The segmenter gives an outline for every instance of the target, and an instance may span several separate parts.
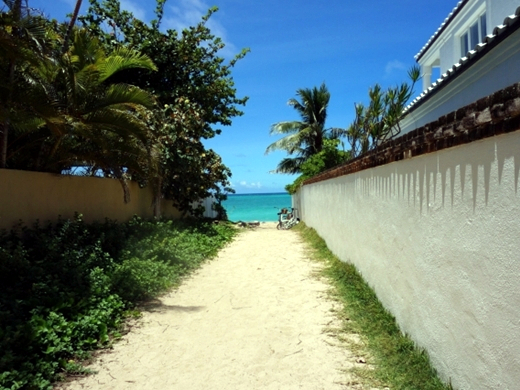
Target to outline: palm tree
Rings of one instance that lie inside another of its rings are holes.
[[[16,125],[20,115],[30,105],[33,96],[22,92],[32,88],[29,78],[29,67],[46,60],[44,51],[45,31],[45,22],[42,18],[34,17],[22,4],[22,0],[3,0],[9,11],[0,13],[0,168],[6,168],[7,152],[9,134]],[[21,88],[22,84],[26,88]]]
[[[369,96],[370,102],[366,106],[360,103],[354,103],[356,117],[352,124],[346,129],[337,129],[333,132],[339,137],[346,136],[351,146],[352,158],[364,153],[372,149],[376,149],[380,144],[398,135],[401,131],[399,123],[404,115],[404,108],[413,94],[413,89],[416,83],[420,78],[420,67],[414,66],[408,70],[408,76],[411,80],[411,84],[404,82],[397,86],[388,88],[385,92],[378,83],[373,87],[369,88]]]
[[[34,82],[31,94],[37,97],[40,103],[31,104],[34,126],[26,131],[20,130],[12,146],[11,167],[16,168],[59,173],[76,165],[91,167],[91,171],[100,170],[106,176],[120,179],[127,195],[125,180],[132,172],[150,171],[152,158],[149,129],[140,115],[140,110],[154,108],[155,100],[152,94],[132,85],[111,82],[112,75],[125,69],[136,68],[157,70],[150,58],[135,51],[122,47],[107,55],[98,40],[89,35],[85,29],[73,30],[71,46],[65,54],[61,55],[61,48],[57,52],[53,62],[41,62],[37,72],[38,82]]]
[[[69,44],[69,40],[71,36],[73,29],[79,13],[80,7],[81,9],[82,0],[76,0],[75,8],[74,9],[65,37],[63,47],[63,53],[66,53],[68,49]]]
[[[284,134],[285,136],[267,147],[266,154],[276,150],[284,150],[290,155],[295,155],[295,157],[286,157],[279,164],[274,172],[279,173],[286,173],[293,174],[301,172],[301,166],[308,158],[322,150],[323,146],[323,140],[332,136],[325,127],[327,112],[327,108],[330,98],[330,94],[324,83],[319,88],[315,87],[311,89],[299,89],[296,93],[302,101],[292,98],[287,102],[290,106],[294,107],[302,119],[298,121],[282,121],[271,126],[270,135],[280,134]]]

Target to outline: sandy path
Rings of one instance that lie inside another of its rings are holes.
[[[178,289],[165,296],[143,314],[142,324],[124,337],[110,352],[102,354],[92,368],[99,373],[66,385],[67,390],[82,389],[180,389],[185,390],[214,389],[345,389],[346,375],[341,371],[352,359],[347,349],[336,346],[335,340],[324,332],[324,328],[334,319],[331,313],[332,303],[326,297],[327,285],[312,276],[318,265],[307,259],[302,241],[294,231],[276,231],[274,223],[266,223],[255,229],[244,232],[219,254],[217,259],[207,263]]]

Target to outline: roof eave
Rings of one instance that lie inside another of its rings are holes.
[[[430,38],[420,51],[414,56],[417,62],[419,61],[426,52],[440,36],[442,33],[448,26],[451,22],[461,11],[464,7],[470,0],[460,0],[433,35]]]

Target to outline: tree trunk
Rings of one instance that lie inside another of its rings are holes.
[[[73,14],[70,21],[64,41],[63,49],[63,53],[66,53],[68,49],[69,45],[69,43],[73,28],[77,19],[82,2],[82,0],[76,0],[76,3]]]

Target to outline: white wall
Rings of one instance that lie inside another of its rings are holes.
[[[213,205],[216,201],[215,197],[214,196],[210,196],[210,197],[204,199],[198,202],[193,202],[191,206],[193,207],[191,208],[196,208],[200,206],[200,205],[204,206],[204,210],[203,217],[208,218],[217,218],[218,214],[218,212],[217,211],[213,209]]]
[[[487,9],[488,17],[488,30],[490,34],[493,28],[503,23],[504,19],[508,16],[514,14],[517,8],[520,7],[520,2],[517,0],[488,0],[488,5]]]
[[[401,329],[427,350],[433,363],[444,380],[450,380],[456,389],[518,389],[520,381],[520,237],[520,131],[401,161],[341,177],[304,186],[294,200],[300,207],[303,220],[323,237],[332,251],[342,260],[354,263],[383,303],[396,317]]]
[[[440,89],[421,104],[406,115],[400,123],[401,135],[436,120],[440,117],[513,84],[520,81],[520,30],[516,30],[508,39],[501,43],[486,55],[457,77]]]
[[[444,73],[461,59],[459,38],[463,30],[468,29],[473,20],[472,19],[485,10],[488,14],[488,10],[491,5],[489,1],[483,0],[470,0],[458,13],[456,17],[445,27],[443,31],[423,55],[419,61],[420,65],[431,65],[440,61],[440,65],[441,74]],[[504,17],[514,12],[515,8],[506,12],[499,23],[493,25],[489,25],[490,19],[487,17],[488,25],[489,34],[495,26],[502,23]],[[496,2],[507,2],[510,0],[493,0]],[[438,21],[440,26],[443,21]],[[432,30],[432,35],[435,33]]]
[[[487,34],[492,34],[493,30],[496,26],[501,25],[506,17],[514,14],[520,3],[516,0],[470,0],[459,12],[444,30],[441,35],[437,37],[435,41],[422,56],[418,63],[424,68],[428,66],[439,66],[441,75],[458,63],[462,57],[461,53],[460,36],[469,29],[470,25],[475,22],[476,18],[485,11],[486,12]],[[431,82],[435,82],[435,80],[428,80],[425,77],[423,89],[429,87]]]

